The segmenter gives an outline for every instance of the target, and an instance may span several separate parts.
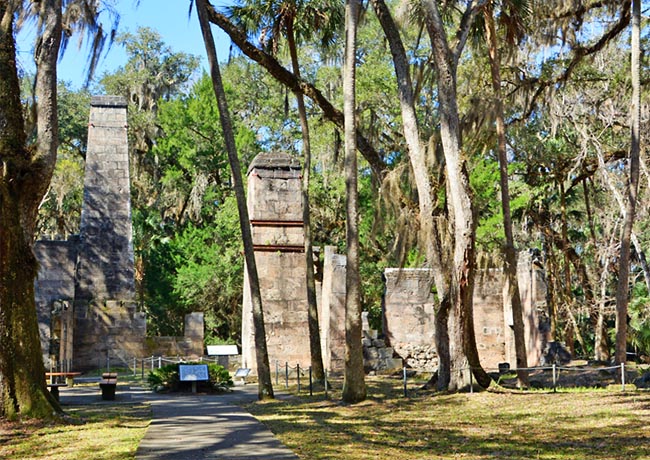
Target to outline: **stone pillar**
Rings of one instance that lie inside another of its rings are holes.
[[[325,368],[334,372],[344,372],[345,360],[345,320],[346,276],[346,256],[336,254],[334,246],[326,246],[323,267],[322,298],[321,307],[319,311],[319,316],[321,331],[321,338],[322,354]]]
[[[88,131],[88,146],[86,158],[83,201],[80,226],[81,244],[78,257],[76,298],[87,300],[103,298],[125,300],[131,300],[135,298],[134,275],[134,263],[131,216],[129,164],[127,133],[127,105],[124,98],[115,96],[96,96],[92,98]]]
[[[310,365],[310,356],[306,292],[304,242],[302,217],[301,170],[299,162],[287,153],[260,153],[250,165],[248,173],[248,209],[251,221],[256,262],[260,283],[264,313],[269,364],[273,370],[277,361],[283,364],[288,361],[292,367],[298,364],[305,368]],[[245,269],[242,321],[242,360],[245,367],[256,370],[256,360],[250,291],[247,273]]]
[[[498,370],[500,363],[509,362],[513,368],[515,367],[514,354],[512,355],[513,361],[510,361],[508,354],[508,343],[512,342],[513,337],[512,330],[512,312],[509,301],[506,306],[504,291],[508,287],[502,269],[491,268],[482,270],[477,270],[476,275],[473,299],[473,313],[475,337],[481,364],[488,372]]]
[[[75,359],[74,365],[79,369],[93,368],[105,364],[108,358],[114,365],[130,360],[132,356],[141,354],[145,332],[144,314],[136,311],[130,193],[129,162],[127,132],[127,105],[124,98],[116,96],[94,96],[91,101],[84,185],[84,192],[80,228],[80,241],[76,268],[74,313],[76,322],[74,339]]]
[[[432,292],[433,275],[431,269],[406,269],[388,268],[383,272],[386,281],[383,308],[384,332],[386,339],[396,352],[408,365],[421,370],[431,370],[437,368],[437,354],[435,348],[435,341],[434,296]]]
[[[203,341],[204,333],[204,312],[191,312],[193,313],[186,314],[184,320],[184,337],[198,340],[201,342]]]

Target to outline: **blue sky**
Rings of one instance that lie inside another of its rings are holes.
[[[202,66],[208,66],[204,46],[195,10],[192,11],[192,16],[188,17],[190,0],[142,0],[136,9],[135,0],[114,0],[115,8],[120,14],[119,30],[134,32],[141,26],[151,27],[160,34],[164,42],[176,52],[186,52],[200,57]],[[88,50],[85,46],[78,48],[78,37],[72,37],[64,57],[59,63],[59,79],[70,82],[78,89],[84,82]],[[119,44],[113,44],[108,53],[104,52],[96,73],[97,77],[107,72],[111,72],[125,64],[127,55]],[[34,27],[28,27],[18,38],[18,59],[25,69],[33,68],[31,53],[33,41]],[[220,61],[226,60],[230,44],[229,38],[217,28],[212,28],[217,44]]]

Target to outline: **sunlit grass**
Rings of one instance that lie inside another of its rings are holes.
[[[405,399],[398,380],[377,379],[369,381],[369,399],[355,406],[340,403],[340,392],[335,391],[330,400],[324,400],[322,392],[313,397],[305,396],[253,404],[247,408],[268,426],[288,447],[305,459],[364,460],[368,459],[417,460],[468,458],[477,460],[501,458],[522,459],[610,460],[650,459],[650,394],[600,391],[528,393],[516,392],[437,395],[413,392]]]
[[[0,422],[0,459],[58,460],[104,460],[115,459],[119,460],[134,459],[136,450],[151,420],[151,406],[141,404],[99,405],[72,407],[65,407],[71,423],[58,423],[46,424],[34,422]]]

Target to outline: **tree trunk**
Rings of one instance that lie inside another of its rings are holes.
[[[310,134],[303,93],[297,92],[296,97],[302,133],[303,167],[302,187],[304,243],[306,263],[306,280],[308,307],[308,319],[311,365],[314,378],[318,381],[323,381],[325,377],[322,355],[317,301],[314,271],[313,245],[311,227],[309,189],[310,183],[311,161]],[[300,71],[293,27],[290,21],[287,25],[287,40],[290,53],[293,71],[296,78],[300,79]]]
[[[447,34],[436,2],[432,0],[424,0],[425,20],[432,45],[432,53],[437,75],[440,127],[447,177],[447,202],[451,227],[450,231],[454,239],[454,245],[449,296],[450,306],[450,356],[451,362],[449,390],[455,391],[467,387],[470,382],[468,368],[475,375],[478,383],[486,388],[491,380],[481,366],[475,340],[473,324],[473,306],[472,302],[475,271],[475,220],[466,161],[462,153],[456,87],[456,74],[458,59],[466,41],[471,19],[475,13],[474,7],[469,4],[461,22],[455,49],[451,49],[447,40]]]
[[[390,47],[397,80],[404,136],[408,147],[409,158],[418,194],[420,226],[420,241],[424,245],[427,261],[433,269],[438,303],[435,312],[435,344],[438,355],[438,373],[432,377],[438,390],[442,390],[448,387],[450,379],[450,363],[448,321],[450,305],[449,300],[449,268],[443,268],[443,260],[449,257],[448,253],[443,254],[444,249],[439,239],[438,226],[434,220],[434,190],[431,182],[425,154],[420,138],[408,61],[404,47],[397,27],[384,0],[371,0],[377,17],[381,25]]]
[[[553,240],[550,227],[542,227],[542,231],[545,240],[542,245],[542,249],[544,264],[544,270],[546,274],[546,282],[547,286],[546,293],[547,312],[549,319],[549,329],[547,339],[550,342],[557,341],[558,320],[557,309],[556,284],[557,274],[555,268],[555,258],[553,250]]]
[[[512,311],[518,385],[520,387],[528,387],[527,359],[522,306],[517,273],[517,255],[514,244],[511,215],[509,190],[508,167],[506,144],[506,129],[501,88],[500,60],[492,2],[488,2],[484,11],[485,26],[490,66],[496,118],[497,150],[499,162],[501,198],[505,239],[505,244],[503,248],[504,260],[504,271],[506,275],[507,291],[506,301],[510,304]]]
[[[246,266],[251,293],[258,379],[258,399],[274,398],[265,334],[264,316],[258,274],[256,266],[252,236],[240,164],[236,149],[233,129],[229,113],[214,42],[207,14],[207,0],[196,0],[196,6],[209,63],[214,92],[217,99],[223,133],[229,159],[238,209],[243,242]]]
[[[631,107],[631,141],[629,182],[627,188],[627,199],[624,223],[621,239],[617,288],[616,293],[616,346],[615,359],[618,364],[626,362],[627,338],[627,315],[629,299],[630,243],[635,216],[639,180],[640,128],[640,7],[641,0],[633,0],[632,11],[632,35],[631,58],[632,88],[633,92]]]
[[[625,219],[627,211],[626,207],[626,203],[623,196],[620,192],[606,165],[604,157],[600,151],[596,149],[599,165],[599,169],[605,181],[620,209],[621,216]],[[636,234],[632,229],[630,237],[631,244],[633,245],[643,271],[645,284],[648,291],[650,292],[650,272],[644,250],[640,243]]]
[[[604,362],[609,361],[610,357],[609,347],[607,341],[607,329],[605,323],[605,306],[607,291],[607,280],[609,268],[609,257],[606,257],[602,268],[601,283],[601,289],[594,335],[594,355],[595,360]]]
[[[57,122],[56,105],[56,64],[61,36],[61,0],[48,0],[41,3],[39,13],[43,21],[42,34],[36,56],[37,74],[36,93],[39,99],[36,149],[27,149],[16,63],[13,24],[14,13],[5,1],[0,6],[0,127],[0,416],[11,417],[22,416],[42,418],[49,418],[60,412],[60,407],[46,389],[34,294],[34,281],[37,274],[37,262],[33,253],[34,236],[38,207],[48,187],[56,159]]]
[[[403,132],[408,148],[409,158],[416,184],[421,221],[433,219],[433,191],[424,151],[420,138],[417,116],[415,111],[412,84],[407,56],[397,27],[384,0],[371,0],[377,17],[381,25],[388,42],[391,52],[398,85],[398,93],[401,111]],[[427,257],[430,257],[431,248],[427,245]],[[431,231],[432,225],[421,225]],[[433,236],[429,233],[428,240]]]
[[[363,367],[359,261],[359,237],[358,232],[359,212],[357,183],[356,132],[356,100],[355,96],[356,76],[356,46],[357,24],[361,6],[359,0],[346,0],[346,37],[343,82],[344,104],[345,173],[346,183],[346,239],[347,251],[345,324],[346,336],[345,366],[342,399],[349,403],[360,402],[366,398],[365,374]]]
[[[605,325],[605,297],[607,293],[607,285],[609,257],[594,257],[598,261],[597,268],[600,272],[600,276],[597,282],[600,282],[600,293],[596,295],[596,286],[588,283],[589,287],[585,293],[590,293],[592,308],[590,315],[591,324],[594,330],[594,360],[604,362],[609,360],[609,351],[607,343],[607,335]],[[595,252],[598,247],[598,241],[596,235],[592,208],[590,203],[588,183],[586,179],[582,181],[583,187],[583,192],[589,227],[591,241]]]

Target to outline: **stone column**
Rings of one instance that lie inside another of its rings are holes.
[[[248,208],[252,227],[256,261],[260,282],[265,321],[267,345],[270,366],[274,370],[276,360],[283,366],[286,361],[292,366],[299,364],[304,368],[310,365],[310,353],[308,329],[304,243],[302,216],[301,169],[299,162],[287,153],[260,153],[250,165],[248,173]],[[242,321],[242,360],[245,367],[256,369],[256,360],[249,284],[245,270]]]
[[[345,364],[345,327],[346,267],[347,261],[345,255],[336,254],[334,246],[326,246],[325,251],[323,267],[322,298],[321,307],[319,311],[320,317],[322,354],[325,368],[334,372],[343,372]]]
[[[91,101],[82,210],[80,229],[80,239],[75,280],[75,333],[74,337],[75,365],[79,369],[96,367],[111,359],[114,363],[128,360],[133,356],[141,353],[145,329],[144,315],[136,311],[135,302],[134,261],[131,216],[129,165],[127,130],[127,104],[123,97],[116,96],[94,96]]]

